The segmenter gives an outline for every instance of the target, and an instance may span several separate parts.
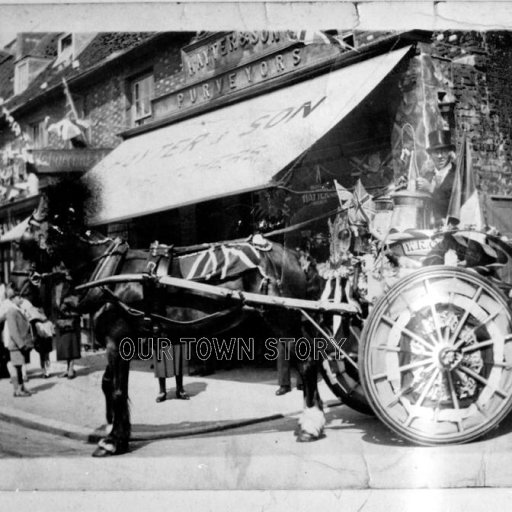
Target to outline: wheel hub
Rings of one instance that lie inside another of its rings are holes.
[[[443,370],[451,371],[459,366],[463,359],[463,357],[461,353],[450,346],[440,347],[440,349],[437,356],[439,367]]]

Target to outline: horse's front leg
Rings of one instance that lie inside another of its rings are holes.
[[[104,438],[99,441],[98,446],[92,456],[99,457],[122,454],[128,451],[131,428],[128,398],[128,389],[129,361],[122,358],[119,349],[119,345],[123,337],[116,335],[108,335],[106,344],[108,363],[103,382],[103,389],[106,396],[107,412],[107,421],[112,423],[112,428],[109,434]]]
[[[297,442],[308,442],[318,440],[324,436],[325,418],[323,410],[323,404],[318,389],[318,376],[319,362],[312,356],[303,361],[299,361],[298,368],[302,378],[303,382],[304,410],[299,420],[299,431],[297,437]]]
[[[104,374],[102,378],[102,390],[104,395],[106,408],[107,434],[111,433],[113,426],[113,378],[112,373],[113,373],[111,365],[107,364]]]

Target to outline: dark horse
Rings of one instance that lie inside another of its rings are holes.
[[[234,327],[250,312],[239,302],[216,298],[170,286],[160,286],[157,280],[149,278],[143,282],[122,282],[102,287],[91,288],[80,295],[73,291],[75,286],[92,280],[114,275],[133,274],[183,276],[180,258],[184,256],[193,257],[214,249],[214,245],[182,251],[156,245],[152,251],[130,249],[125,242],[73,231],[70,224],[54,218],[40,207],[35,213],[20,245],[26,258],[43,278],[41,282],[49,289],[56,283],[63,283],[69,291],[62,302],[68,309],[76,306],[77,313],[95,313],[95,332],[97,340],[106,347],[108,360],[102,383],[106,404],[107,423],[112,427],[109,434],[100,441],[94,456],[104,456],[124,453],[128,450],[130,434],[130,419],[128,397],[128,378],[130,362],[121,356],[120,345],[124,338],[163,336],[170,338],[210,336]],[[250,246],[255,264],[232,274],[211,277],[207,283],[235,290],[296,298],[307,298],[308,282],[297,255],[277,243]],[[315,351],[311,349],[307,360],[297,358],[297,365],[304,383],[304,415],[299,421],[298,441],[310,441],[322,437],[325,420],[317,387],[318,361],[313,358]],[[280,308],[265,310],[254,308],[278,337],[303,338],[312,345],[312,337],[306,335],[299,312]],[[221,244],[221,251],[242,249],[250,244],[234,242]]]

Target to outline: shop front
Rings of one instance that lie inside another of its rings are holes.
[[[333,187],[333,178],[350,187],[363,172],[375,186],[382,186],[393,179],[393,171],[389,160],[391,133],[398,100],[397,75],[411,54],[411,46],[405,45],[398,49],[383,51],[345,66],[238,102],[166,125],[134,133],[85,175],[96,199],[89,212],[89,223],[96,226],[109,225],[110,234],[121,231],[129,232],[129,239],[147,242],[149,232],[162,242],[183,244],[239,237],[251,232],[261,222],[274,225],[299,221],[303,209],[322,209],[337,201]]]

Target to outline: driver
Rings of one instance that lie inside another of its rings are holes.
[[[436,221],[443,219],[447,216],[452,190],[456,170],[455,159],[455,147],[451,141],[451,133],[447,130],[437,130],[428,134],[429,145],[427,151],[434,165],[434,173],[429,175],[425,174],[421,177],[417,178],[417,186],[418,190],[432,193],[433,211]]]

